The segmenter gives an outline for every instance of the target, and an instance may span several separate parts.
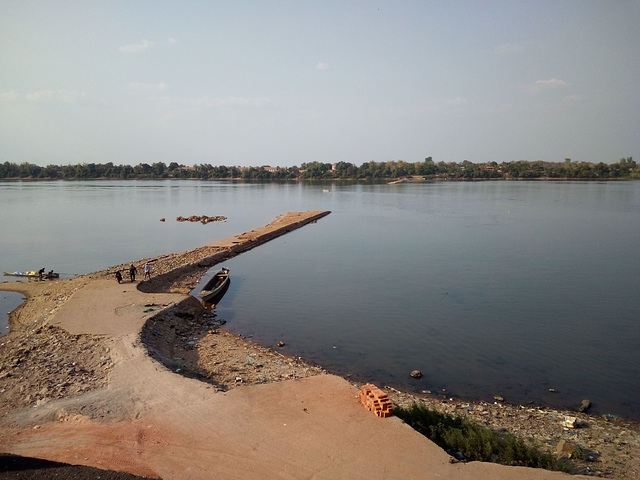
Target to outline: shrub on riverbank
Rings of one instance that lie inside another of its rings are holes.
[[[415,403],[406,409],[395,405],[393,413],[417,431],[428,438],[455,457],[469,461],[480,461],[511,465],[524,466],[572,473],[571,465],[547,453],[541,451],[534,446],[505,432],[496,432],[486,427],[481,426],[462,416],[447,414],[430,409],[422,404]]]

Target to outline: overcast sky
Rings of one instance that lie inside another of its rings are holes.
[[[615,162],[622,157],[640,157],[640,0],[375,1],[324,0],[308,1],[184,1],[0,0],[0,162],[47,164],[105,163],[126,164],[173,162],[184,164],[300,166],[303,162],[319,162],[419,161],[430,155],[437,161],[499,162],[521,160]]]

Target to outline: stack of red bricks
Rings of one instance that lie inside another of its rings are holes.
[[[366,384],[362,386],[358,396],[358,399],[368,411],[372,411],[376,416],[385,418],[392,416],[392,405],[386,393],[374,385],[372,384]]]

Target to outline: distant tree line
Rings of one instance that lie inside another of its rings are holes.
[[[357,166],[348,162],[328,163],[316,162],[304,163],[299,167],[274,168],[269,166],[255,167],[233,167],[204,164],[187,166],[172,162],[168,166],[162,162],[149,164],[143,163],[135,166],[123,165],[86,163],[74,165],[49,165],[43,167],[25,162],[20,164],[5,162],[0,165],[0,178],[5,179],[164,179],[222,179],[269,180],[310,179],[329,180],[333,179],[376,180],[397,179],[414,176],[430,179],[458,179],[462,180],[485,179],[640,179],[640,168],[631,157],[621,159],[616,163],[608,164],[602,163],[574,162],[568,158],[561,162],[525,161],[474,163],[466,160],[462,162],[435,162],[430,156],[422,162],[388,161],[384,162],[370,162]]]

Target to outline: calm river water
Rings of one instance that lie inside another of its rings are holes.
[[[239,183],[188,181],[91,181],[83,182],[0,182],[0,223],[2,227],[0,265],[3,271],[53,269],[67,276],[86,273],[131,260],[192,248],[264,225],[283,212],[302,210],[332,210],[328,217],[235,258],[225,264],[232,269],[232,285],[216,310],[229,329],[269,346],[284,340],[287,352],[359,380],[414,390],[490,400],[498,394],[515,403],[533,402],[561,407],[576,407],[584,397],[594,402],[594,412],[617,414],[640,420],[640,235],[640,182],[451,182],[391,185]],[[206,225],[175,222],[177,215],[225,215],[229,220]],[[1,292],[1,312],[13,309],[22,296]],[[424,372],[421,381],[408,376],[414,368]]]

